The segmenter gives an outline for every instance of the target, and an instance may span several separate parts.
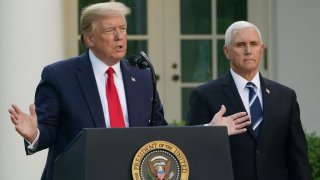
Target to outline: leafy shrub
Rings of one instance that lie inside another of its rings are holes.
[[[317,133],[313,132],[311,133],[306,133],[306,137],[308,145],[308,152],[309,160],[311,168],[312,178],[314,180],[320,180],[320,137],[315,134]]]
[[[185,126],[186,122],[182,120],[176,120],[174,119],[170,124],[170,125],[177,126]]]

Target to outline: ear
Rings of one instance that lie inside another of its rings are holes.
[[[230,51],[228,47],[224,46],[223,49],[225,55],[228,60],[230,60]]]
[[[85,34],[84,36],[83,34],[84,41],[86,45],[86,46],[90,48],[94,46],[94,39],[92,35],[93,34]]]
[[[265,45],[263,44],[261,44],[262,54],[264,53],[265,49]]]

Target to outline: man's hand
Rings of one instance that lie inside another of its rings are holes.
[[[208,125],[211,126],[227,126],[228,134],[229,135],[233,135],[242,133],[247,131],[246,126],[250,125],[251,124],[250,117],[246,112],[242,112],[236,113],[232,115],[225,117],[223,117],[223,115],[226,111],[226,109],[224,105],[222,105],[220,111],[216,113],[214,117]]]
[[[17,105],[13,104],[9,110],[10,116],[10,118],[12,122],[15,126],[16,131],[27,141],[31,144],[36,137],[37,135],[37,126],[38,126],[37,122],[37,118],[35,110],[35,105],[33,104],[31,104],[29,108],[30,114],[30,115],[27,114],[21,111],[19,107]]]

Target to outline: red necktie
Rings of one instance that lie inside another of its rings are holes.
[[[125,125],[122,110],[118,95],[117,90],[114,83],[114,79],[113,77],[114,71],[112,67],[109,67],[107,71],[108,76],[106,86],[106,92],[108,104],[109,113],[110,121],[110,126],[111,128],[115,128],[120,127],[118,128],[125,127]]]

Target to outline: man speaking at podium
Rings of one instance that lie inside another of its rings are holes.
[[[80,56],[57,62],[47,66],[43,69],[40,82],[36,90],[35,99],[35,104],[30,105],[30,114],[23,113],[18,106],[14,105],[9,109],[10,118],[16,130],[25,140],[25,147],[28,155],[44,149],[49,148],[47,160],[41,179],[52,179],[55,159],[67,146],[83,128],[106,128],[144,127],[152,125],[157,126],[167,125],[160,100],[156,101],[153,116],[151,119],[151,100],[153,96],[152,81],[149,69],[139,69],[129,64],[128,61],[122,60],[126,53],[127,43],[127,23],[125,17],[131,10],[122,3],[114,2],[108,2],[90,5],[82,11],[80,26],[81,42],[89,49]],[[222,119],[223,112],[216,116],[220,121],[229,120],[233,126],[233,120],[237,119],[238,124],[229,128],[231,134],[244,132],[243,126],[249,123],[240,124],[248,119],[243,112]],[[148,121],[153,118],[153,122]]]

